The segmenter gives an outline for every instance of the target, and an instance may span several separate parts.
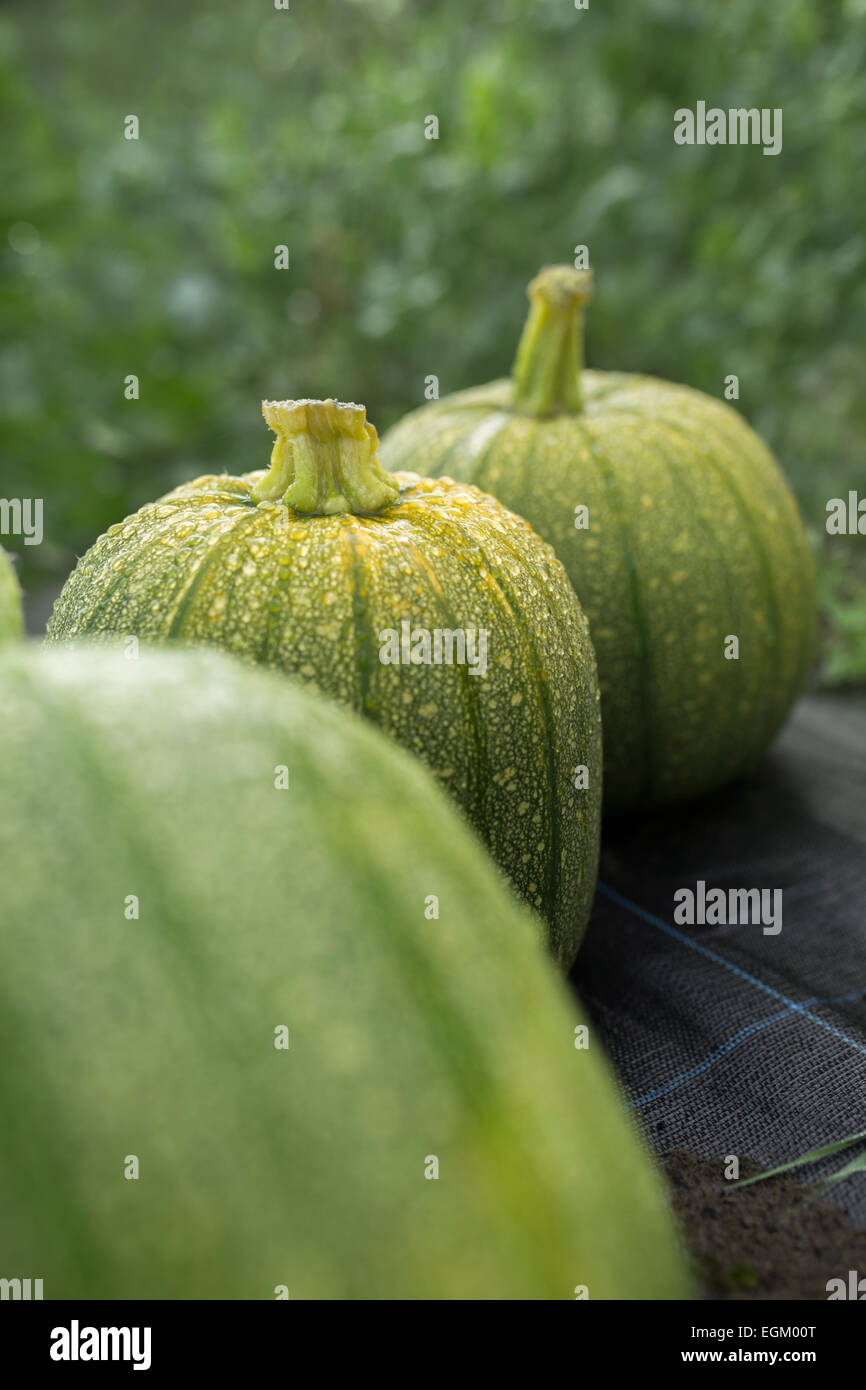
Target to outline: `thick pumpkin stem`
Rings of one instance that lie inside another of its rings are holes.
[[[592,293],[592,272],[564,265],[545,267],[530,283],[527,290],[531,305],[518,348],[512,372],[514,383],[513,403],[516,409],[538,416],[564,412],[579,412],[582,407],[581,376],[583,368],[583,310]]]
[[[332,515],[340,513],[376,513],[397,497],[398,485],[380,466],[377,455],[378,439],[375,427],[366,420],[365,406],[328,400],[262,402],[263,417],[278,437],[273,447],[268,474],[251,490],[253,501],[281,501],[301,513]]]

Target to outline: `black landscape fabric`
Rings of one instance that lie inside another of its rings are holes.
[[[661,1152],[682,1149],[719,1162],[732,1153],[766,1167],[798,1157],[810,1149],[866,1129],[866,704],[861,697],[813,696],[802,701],[757,775],[697,804],[606,821],[598,894],[591,924],[572,977],[654,1147]],[[782,889],[782,931],[765,935],[760,924],[676,926],[674,893],[702,880],[710,887]],[[866,1172],[840,1183],[829,1200],[844,1207],[853,1225],[866,1228]],[[866,1145],[797,1171],[803,1182],[830,1174]]]

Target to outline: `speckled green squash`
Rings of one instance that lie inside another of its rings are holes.
[[[578,1015],[543,945],[540,923],[508,893],[494,867],[425,768],[364,721],[291,682],[208,652],[31,651],[21,643],[0,656],[0,879],[4,887],[0,941],[0,1225],[4,1277],[41,1277],[44,1299],[274,1299],[415,1299],[571,1299],[583,1283],[593,1298],[677,1298],[690,1291],[659,1181],[640,1145],[597,1044],[575,1050]]]
[[[195,479],[114,527],[82,558],[55,606],[48,639],[115,634],[207,644],[304,679],[363,713],[425,761],[452,793],[516,888],[550,925],[554,952],[565,964],[573,958],[590,910],[597,866],[600,790],[600,721],[595,665],[585,619],[561,566],[548,546],[497,501],[464,484],[383,474],[376,459],[376,435],[362,408],[330,402],[265,403],[265,416],[277,435],[269,473]],[[435,664],[435,631],[465,631],[467,662],[447,661],[445,638],[440,639],[441,664]],[[403,643],[405,622],[409,638],[420,629],[430,634],[430,665],[392,659],[425,654],[422,640]],[[484,663],[480,633],[487,634]]]
[[[23,619],[20,588],[10,557],[0,548],[0,645],[21,636],[23,629]]]
[[[511,378],[449,396],[407,415],[381,442],[382,463],[474,482],[528,520],[556,548],[588,616],[599,667],[605,747],[605,809],[677,801],[709,791],[754,767],[802,688],[813,657],[816,632],[814,561],[795,502],[766,446],[731,407],[694,390],[645,377],[582,370],[581,312],[590,290],[589,273],[553,266],[530,285],[531,309]],[[731,636],[739,640],[739,658],[731,659]]]

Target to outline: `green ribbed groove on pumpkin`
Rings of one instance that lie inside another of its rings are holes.
[[[679,1298],[691,1291],[662,1189],[598,1046],[574,1050],[579,1014],[543,947],[541,924],[506,889],[486,854],[423,766],[366,722],[299,685],[207,651],[142,651],[32,650],[18,643],[0,657],[0,878],[4,886],[0,960],[0,1223],[5,1274],[40,1277],[46,1299],[273,1299],[284,1286],[292,1299],[564,1300],[581,1284],[597,1299]],[[124,1177],[128,1154],[139,1159],[139,1181]],[[289,789],[275,788],[274,769],[287,766]],[[424,1180],[431,1154],[439,1161],[438,1181]]]
[[[149,640],[215,645],[239,657],[301,678],[369,717],[428,764],[454,797],[516,889],[549,923],[554,954],[565,964],[572,960],[590,912],[597,864],[601,783],[599,694],[587,623],[560,563],[527,523],[470,485],[385,472],[378,463],[376,433],[361,406],[332,402],[265,402],[264,415],[277,436],[269,470],[236,477],[202,477],[178,488],[108,531],[80,561],[57,602],[48,630],[49,641],[134,635]],[[388,629],[402,636],[404,620],[414,631],[484,631],[487,635],[487,674],[471,674],[468,664],[382,664]],[[574,774],[578,767],[588,768],[588,788]]]
[[[409,414],[382,439],[381,458],[388,468],[401,468],[410,458],[415,471],[473,482],[525,518],[557,550],[588,617],[599,668],[605,747],[605,809],[675,802],[705,793],[753,769],[803,687],[813,659],[817,628],[814,561],[797,506],[768,448],[729,405],[688,388],[641,376],[584,369],[582,315],[591,291],[590,273],[551,266],[529,285],[530,309],[511,377],[445,397]],[[739,660],[725,659],[725,642],[731,634],[739,638]],[[589,529],[574,526],[577,506],[589,507]]]
[[[23,632],[23,615],[20,586],[10,557],[0,548],[0,644],[20,638]]]

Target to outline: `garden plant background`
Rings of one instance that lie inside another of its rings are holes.
[[[422,400],[426,375],[437,374],[442,394],[506,372],[525,312],[524,284],[543,262],[568,260],[576,243],[587,243],[598,284],[587,331],[589,364],[666,376],[720,396],[727,373],[740,377],[739,409],[778,454],[820,549],[825,638],[820,677],[830,683],[866,680],[866,569],[863,540],[825,535],[826,501],[866,487],[866,86],[866,1],[661,0],[576,11],[570,0],[294,0],[285,12],[266,0],[124,0],[124,4],[44,2],[0,8],[0,68],[6,131],[0,161],[4,206],[2,344],[3,495],[45,498],[45,543],[3,539],[19,555],[34,628],[76,558],[104,528],[172,485],[200,473],[264,467],[271,441],[257,411],[260,398],[330,394],[363,402],[380,431]],[[680,147],[673,142],[673,111],[703,99],[711,105],[783,108],[783,154],[764,157],[759,147]],[[275,245],[289,246],[290,269],[274,270]],[[124,399],[124,377],[140,377],[140,400]],[[126,115],[140,118],[140,139],[124,139]],[[426,116],[439,118],[439,140],[425,139]]]

